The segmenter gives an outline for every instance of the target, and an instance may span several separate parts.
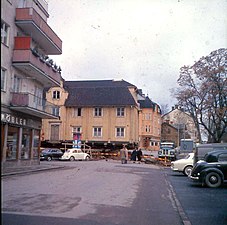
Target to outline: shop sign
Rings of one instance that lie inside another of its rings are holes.
[[[19,125],[23,125],[24,127],[27,123],[26,119],[15,116],[8,113],[1,113],[1,121],[3,122]]]

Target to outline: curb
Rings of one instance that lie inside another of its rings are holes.
[[[21,171],[16,171],[8,172],[1,174],[1,178],[2,177],[17,175],[21,175],[31,173],[43,171],[47,170],[51,170],[65,168],[65,166],[59,166],[57,167],[43,168],[33,169]]]

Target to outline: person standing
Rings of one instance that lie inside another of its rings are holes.
[[[122,146],[124,147],[120,150],[120,155],[122,165],[123,164],[127,164],[128,156],[128,151],[125,145]]]
[[[142,156],[143,154],[141,148],[139,148],[137,152],[137,157],[139,164],[141,162]]]
[[[137,152],[138,148],[136,146],[135,149],[132,151],[131,156],[131,162],[132,160],[134,164],[136,162]]]

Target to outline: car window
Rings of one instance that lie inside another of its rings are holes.
[[[227,162],[227,154],[223,153],[224,154],[220,154],[218,158],[218,161],[221,162]]]

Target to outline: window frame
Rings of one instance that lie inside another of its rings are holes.
[[[125,117],[125,107],[117,107],[116,112],[116,116],[119,117]]]
[[[6,76],[7,70],[5,68],[1,67],[1,91],[6,91]]]
[[[94,117],[102,117],[103,115],[103,108],[101,107],[95,107],[94,110]]]
[[[9,35],[10,27],[5,21],[1,20],[1,43],[7,46],[9,45]],[[4,36],[3,34],[4,31]]]
[[[102,127],[93,127],[93,137],[98,138],[102,137]]]
[[[125,127],[116,127],[115,130],[115,137],[118,138],[124,138],[125,136]]]
[[[52,98],[56,100],[59,100],[60,98],[60,91],[58,90],[54,90],[52,94]]]

